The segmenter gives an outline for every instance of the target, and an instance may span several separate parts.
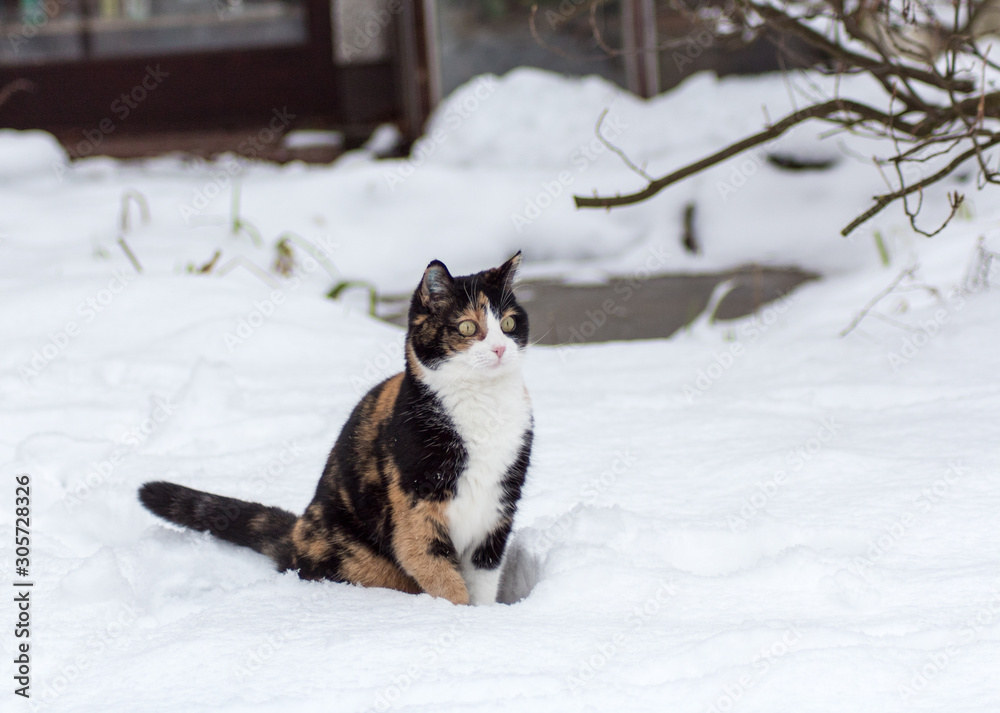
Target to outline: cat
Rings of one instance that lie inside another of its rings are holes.
[[[468,276],[453,277],[441,261],[431,261],[412,297],[408,314],[404,370],[373,387],[356,405],[331,451],[311,503],[299,518],[286,510],[207,493],[168,482],[148,482],[139,489],[139,499],[148,510],[169,521],[244,546],[270,557],[281,571],[296,570],[302,579],[323,579],[432,595],[459,604],[495,603],[504,553],[529,464],[533,435],[533,414],[520,366],[528,343],[528,317],[514,296],[514,278],[521,261],[520,251],[503,265]]]

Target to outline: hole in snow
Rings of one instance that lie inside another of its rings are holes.
[[[507,555],[504,562],[498,594],[498,603],[513,604],[521,601],[529,595],[540,579],[540,564],[537,556],[526,549],[516,537],[509,543]]]

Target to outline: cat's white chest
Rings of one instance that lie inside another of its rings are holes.
[[[452,542],[461,558],[465,560],[496,526],[502,514],[503,479],[518,456],[523,445],[525,433],[531,425],[530,401],[518,375],[480,389],[469,389],[451,394],[439,394],[467,450],[466,464],[457,482],[456,493],[446,510]]]

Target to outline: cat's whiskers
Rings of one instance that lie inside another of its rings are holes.
[[[545,338],[549,333],[551,333],[553,328],[551,328],[534,340],[529,340],[528,346],[533,346],[542,342],[540,341]],[[566,346],[561,344],[555,346]]]

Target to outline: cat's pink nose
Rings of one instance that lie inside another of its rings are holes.
[[[497,356],[498,360],[502,359],[503,354],[505,353],[506,347],[505,345],[497,345],[492,348],[492,350]]]

